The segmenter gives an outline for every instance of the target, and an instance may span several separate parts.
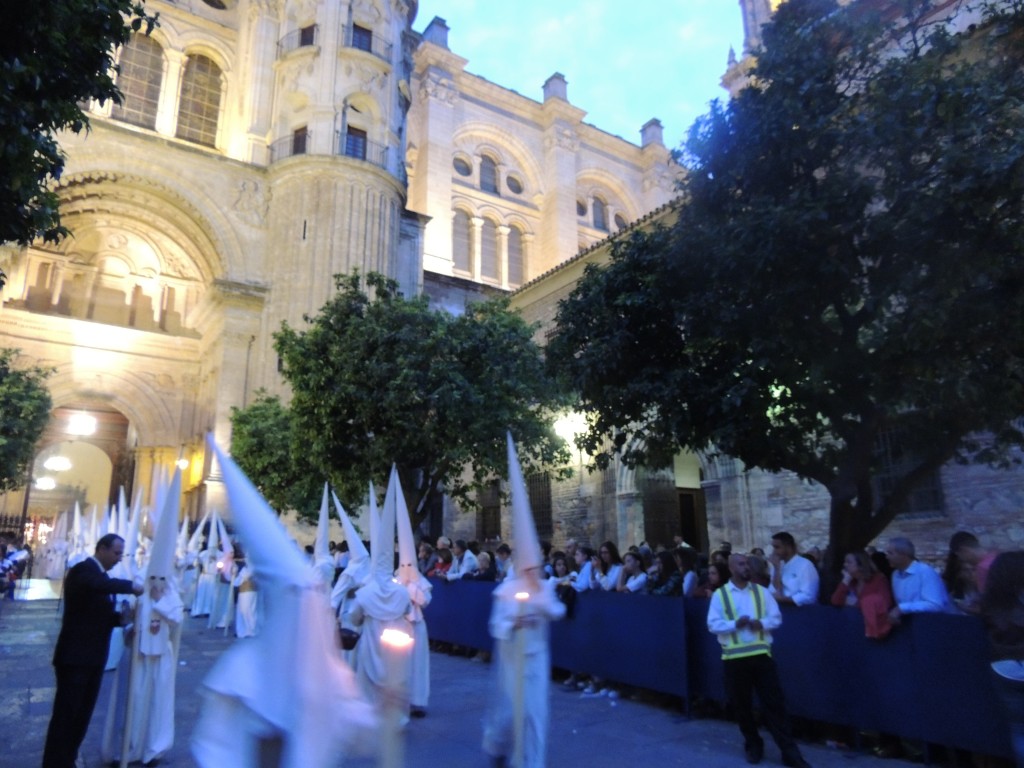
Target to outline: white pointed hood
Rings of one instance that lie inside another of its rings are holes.
[[[376,535],[371,544],[371,557],[373,565],[373,577],[379,579],[383,578],[389,580],[394,578],[394,544],[396,525],[396,514],[397,510],[395,496],[397,489],[396,484],[389,483],[376,531],[371,527],[371,535]],[[373,511],[371,506],[371,521]]]
[[[333,768],[340,754],[350,753],[352,742],[376,726],[373,710],[361,697],[351,671],[345,666],[334,642],[335,624],[324,588],[270,506],[237,465],[219,449],[210,435],[207,441],[220,466],[235,529],[247,552],[247,561],[259,583],[265,607],[263,628],[258,636],[237,642],[220,658],[203,683],[208,690],[234,703],[205,709],[193,733],[192,751],[200,768],[220,768],[225,765],[256,768],[256,742],[248,740],[254,715],[264,720],[284,738],[280,768]],[[280,674],[268,674],[268,670],[281,670]]]
[[[207,509],[202,518],[198,526],[189,539],[187,549],[188,552],[197,553],[200,551],[203,530],[210,517],[211,511]]]
[[[173,476],[170,488],[166,494],[163,507],[155,517],[153,542],[146,571],[147,580],[153,578],[170,579],[174,572],[174,556],[178,530],[177,521],[180,507],[181,493],[181,473],[178,469]]]
[[[334,560],[329,549],[329,516],[328,485],[325,481],[318,521],[317,532],[314,544],[314,555],[313,562],[314,568],[318,574],[329,587],[333,582],[335,570]]]
[[[397,575],[400,583],[409,584],[418,581],[420,576],[418,567],[415,541],[407,506],[401,486],[397,467],[393,465],[389,482],[389,495],[393,485],[396,490],[394,495],[396,507],[395,515],[397,528],[399,551],[399,563]]]
[[[341,522],[344,533],[345,540],[348,544],[350,556],[349,567],[356,562],[363,561],[369,559],[369,553],[367,549],[346,512],[342,506],[337,496],[332,492],[332,496],[336,511]],[[373,497],[372,484],[371,485],[371,498]]]
[[[512,513],[513,559],[516,573],[523,573],[530,568],[542,568],[544,564],[524,478],[511,433],[507,432],[507,445]]]

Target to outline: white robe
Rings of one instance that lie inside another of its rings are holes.
[[[117,671],[101,747],[101,756],[104,763],[120,759],[129,679],[132,689],[132,708],[131,731],[128,749],[128,761],[148,762],[160,758],[174,745],[175,682],[180,628],[185,609],[174,581],[160,599],[154,602],[147,593],[139,598],[135,630],[138,634],[138,647],[126,648],[126,660],[130,655],[131,663],[122,664]],[[137,665],[132,676],[131,664]]]
[[[505,581],[494,590],[489,629],[495,641],[494,651],[497,691],[485,721],[483,748],[489,755],[512,758],[514,750],[514,704],[517,681],[522,679],[524,708],[523,765],[515,768],[541,768],[545,765],[549,704],[548,700],[550,679],[549,622],[565,616],[565,605],[559,601],[550,580],[540,581],[538,591],[531,591],[525,580],[514,578]],[[521,602],[515,599],[515,593],[530,592],[530,598]],[[520,616],[527,624],[516,630],[515,624]],[[519,641],[522,641],[522,664],[519,663]]]
[[[258,592],[254,589],[239,589],[236,607],[236,637],[241,638],[255,636],[257,631],[257,604]],[[235,579],[234,585],[240,588],[244,585],[253,583],[253,572],[247,565],[242,567]]]
[[[417,580],[405,585],[409,595],[411,605],[407,616],[412,626],[414,643],[412,653],[409,686],[410,705],[418,708],[427,708],[430,691],[430,653],[428,632],[423,610],[430,603],[432,595],[432,583],[417,572]]]
[[[355,625],[361,627],[361,636],[356,646],[356,676],[365,696],[374,703],[382,702],[382,692],[389,683],[388,659],[382,646],[381,635],[385,629],[397,629],[412,637],[413,629],[407,617],[411,605],[408,590],[389,576],[376,576],[358,590],[352,599],[353,605],[351,618]],[[408,665],[396,683],[402,687],[407,687],[409,670]]]
[[[209,615],[213,608],[214,587],[217,579],[216,568],[216,553],[212,550],[206,550],[199,555],[197,566],[200,568],[200,575],[198,576],[195,593],[191,608],[191,615],[195,617]]]
[[[357,559],[350,559],[349,564],[335,582],[331,592],[331,604],[336,616],[339,627],[355,631],[359,631],[350,616],[355,602],[349,597],[349,593],[361,587],[370,575],[370,560],[368,556]],[[342,653],[343,658],[353,671],[357,671],[358,667],[357,651],[353,649]]]

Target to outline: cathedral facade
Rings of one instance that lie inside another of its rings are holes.
[[[201,442],[207,430],[228,444],[231,409],[250,403],[257,389],[285,393],[272,335],[285,322],[298,327],[330,297],[335,273],[378,271],[397,280],[405,293],[426,292],[439,305],[456,312],[473,298],[514,290],[671,199],[675,170],[656,119],[639,128],[641,144],[633,144],[584,122],[585,111],[569,102],[566,78],[555,72],[536,101],[471,74],[465,60],[447,48],[447,23],[437,18],[416,32],[416,0],[148,0],[146,9],[161,16],[151,36],[137,35],[117,53],[123,104],[90,104],[91,131],[61,138],[68,160],[57,188],[69,237],[58,243],[0,250],[0,264],[10,278],[0,304],[0,344],[21,350],[25,362],[50,367],[55,412],[33,469],[29,498],[18,492],[0,499],[0,514],[50,518],[74,497],[102,506],[121,483],[145,490],[155,473],[183,466],[190,515],[224,498]],[[45,467],[48,460],[68,453],[110,483],[88,490]]]

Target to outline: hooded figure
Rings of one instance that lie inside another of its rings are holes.
[[[199,562],[199,550],[201,541],[202,531],[209,518],[209,512],[207,509],[191,536],[187,538],[182,559],[179,563],[179,586],[186,609],[190,611],[194,604],[200,572]],[[187,534],[188,517],[182,522]]]
[[[412,717],[425,717],[430,692],[429,639],[423,610],[430,602],[432,595],[432,583],[421,574],[418,567],[415,542],[410,518],[396,467],[393,465],[389,487],[394,484],[397,508],[396,515],[399,549],[399,565],[397,575],[399,583],[404,585],[409,595],[410,607],[407,617],[412,625],[414,642],[411,659],[409,694]]]
[[[209,531],[206,548],[199,552],[197,559],[199,571],[194,599],[191,608],[191,615],[194,617],[210,615],[213,609],[214,595],[217,578],[218,540],[217,512],[215,509],[210,516],[209,525]],[[203,525],[196,531],[196,535],[202,536]]]
[[[386,493],[382,515],[375,525],[374,519],[375,513],[371,507],[371,553],[372,571],[368,581],[356,591],[350,616],[354,625],[363,629],[356,647],[356,667],[357,677],[366,695],[377,704],[382,703],[384,690],[388,680],[387,660],[382,645],[381,635],[385,629],[396,629],[410,636],[414,633],[407,616],[411,608],[409,593],[394,577],[394,541],[397,506],[396,497],[398,491],[396,483],[390,483]],[[406,688],[407,677],[401,681],[400,688]]]
[[[341,757],[351,754],[357,740],[369,750],[377,724],[372,709],[360,696],[352,674],[337,654],[334,628],[326,591],[265,500],[235,463],[208,436],[208,442],[221,467],[237,535],[245,544],[247,561],[264,589],[264,616],[260,634],[226,650],[204,681],[204,705],[192,739],[192,753],[200,768],[255,768],[273,764],[283,768],[334,768]]]
[[[235,575],[233,546],[222,517],[217,516],[216,521],[218,532],[219,549],[216,550],[216,557],[214,565],[215,573],[212,607],[208,624],[208,628],[227,629],[231,622],[233,610],[233,586]]]
[[[483,748],[492,757],[514,760],[517,748],[520,752],[516,768],[538,768],[545,765],[550,671],[549,622],[564,617],[566,609],[555,593],[553,580],[545,580],[540,577],[544,562],[534,524],[525,483],[510,432],[507,439],[512,517],[514,576],[503,581],[494,591],[489,627],[494,643],[495,668],[497,676],[497,694],[485,721]],[[515,703],[518,699],[522,704],[522,712],[515,713]]]
[[[163,495],[163,506],[156,518],[153,540],[143,583],[145,591],[138,599],[134,636],[130,645],[132,656],[128,702],[130,736],[125,743],[123,719],[108,715],[102,750],[104,762],[119,759],[124,748],[128,762],[140,761],[147,763],[160,758],[174,745],[175,682],[180,631],[184,610],[174,574],[174,559],[181,494],[181,475],[177,469],[167,493]],[[118,671],[119,678],[126,672],[123,665]],[[116,728],[108,727],[116,722]]]
[[[355,632],[355,627],[351,620],[352,598],[355,591],[367,581],[370,575],[372,565],[369,553],[336,495],[332,493],[334,505],[342,524],[345,540],[348,544],[350,554],[349,563],[336,580],[331,595],[331,604],[337,618],[340,629]],[[375,491],[371,482],[369,494],[369,514],[371,520],[378,519]],[[357,669],[355,649],[344,651],[344,657],[353,669]]]
[[[313,566],[326,585],[330,588],[334,580],[334,561],[329,550],[329,518],[328,495],[328,485],[325,481],[319,514],[317,532],[314,544],[314,553]]]
[[[69,550],[68,539],[68,523],[69,513],[65,511],[59,514],[54,529],[49,539],[45,556],[45,576],[49,579],[60,579],[64,577]]]

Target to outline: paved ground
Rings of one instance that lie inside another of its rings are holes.
[[[721,720],[684,718],[678,710],[649,696],[632,699],[584,698],[578,693],[567,693],[554,684],[551,695],[552,710],[548,765],[596,768],[627,765],[724,767],[745,767],[735,725]],[[59,625],[56,600],[4,602],[0,607],[0,667],[3,681],[0,690],[0,768],[34,768],[39,765],[54,692],[50,660]],[[410,768],[464,768],[489,765],[480,749],[481,719],[492,682],[490,665],[434,652],[432,656],[432,700],[427,718],[412,721],[407,728],[406,765]],[[188,752],[188,738],[198,714],[200,682],[217,657],[232,641],[220,631],[206,630],[205,620],[189,619],[184,632],[177,685],[177,744],[160,765],[184,768],[195,765]],[[813,745],[803,745],[805,756],[815,768],[849,768],[853,762],[861,768],[906,768],[907,763]],[[82,752],[89,768],[99,767],[98,746],[105,714],[108,678]],[[780,766],[777,751],[769,744],[764,766]],[[345,765],[368,768],[376,763],[372,759],[349,760]]]

